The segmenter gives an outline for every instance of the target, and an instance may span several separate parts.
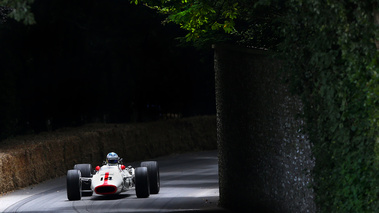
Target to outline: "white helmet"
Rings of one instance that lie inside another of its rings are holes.
[[[117,153],[111,152],[107,154],[107,156],[106,160],[107,164],[112,166],[113,165],[118,165],[119,159],[118,155],[116,154]]]

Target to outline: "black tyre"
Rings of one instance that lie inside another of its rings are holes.
[[[89,178],[93,176],[92,173],[93,169],[91,164],[76,164],[73,169],[80,170],[81,174],[81,177],[89,177]],[[82,196],[92,196],[93,194],[92,190],[91,189],[91,181],[83,181],[82,184]]]
[[[135,169],[135,186],[136,194],[137,198],[145,198],[149,197],[150,193],[149,180],[148,175],[148,171],[146,167],[139,167]]]
[[[146,162],[141,162],[141,167],[147,167],[149,179],[150,191],[151,194],[158,194],[160,190],[160,180],[159,167],[157,162],[155,161],[144,161]]]
[[[67,175],[67,196],[70,201],[73,200],[79,200],[81,199],[82,191],[81,181],[80,179],[81,175],[80,170],[68,170]]]
[[[83,177],[92,177],[92,171],[93,173],[92,166],[91,164],[77,164],[73,167],[75,168],[73,169],[80,170],[82,178]]]

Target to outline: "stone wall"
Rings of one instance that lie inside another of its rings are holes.
[[[19,137],[2,141],[0,148],[0,193],[2,194],[23,187],[53,178],[65,175],[68,169],[72,169],[75,163],[89,163],[94,166],[101,165],[107,153],[113,151],[117,153],[123,158],[125,163],[142,160],[175,153],[204,150],[213,150],[217,148],[216,137],[216,121],[215,116],[202,116],[192,118],[165,120],[154,122],[130,124],[93,124],[82,127],[62,130],[53,132]]]
[[[220,200],[221,207],[252,212],[315,212],[314,193],[310,185],[312,179],[310,173],[314,163],[311,157],[311,147],[306,135],[301,132],[302,120],[297,118],[301,111],[301,102],[289,92],[287,86],[279,79],[278,63],[270,57],[268,51],[228,46],[215,46],[216,101],[217,115],[217,136],[219,152]]]

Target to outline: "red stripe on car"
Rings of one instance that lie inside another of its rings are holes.
[[[105,174],[104,181],[103,185],[107,185],[108,183],[109,172],[106,172]]]

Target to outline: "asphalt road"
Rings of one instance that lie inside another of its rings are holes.
[[[0,197],[0,212],[219,212],[224,211],[216,206],[219,196],[218,183],[218,164],[217,151],[208,151],[204,152],[200,152],[175,155],[154,159],[158,161],[160,169],[161,187],[159,194],[152,195],[148,198],[137,198],[134,189],[120,194],[116,196],[105,196],[95,195],[88,197],[84,197],[79,201],[68,201],[66,191],[66,178],[65,176],[36,185],[19,190]],[[132,164],[134,167],[138,166],[137,162]]]

